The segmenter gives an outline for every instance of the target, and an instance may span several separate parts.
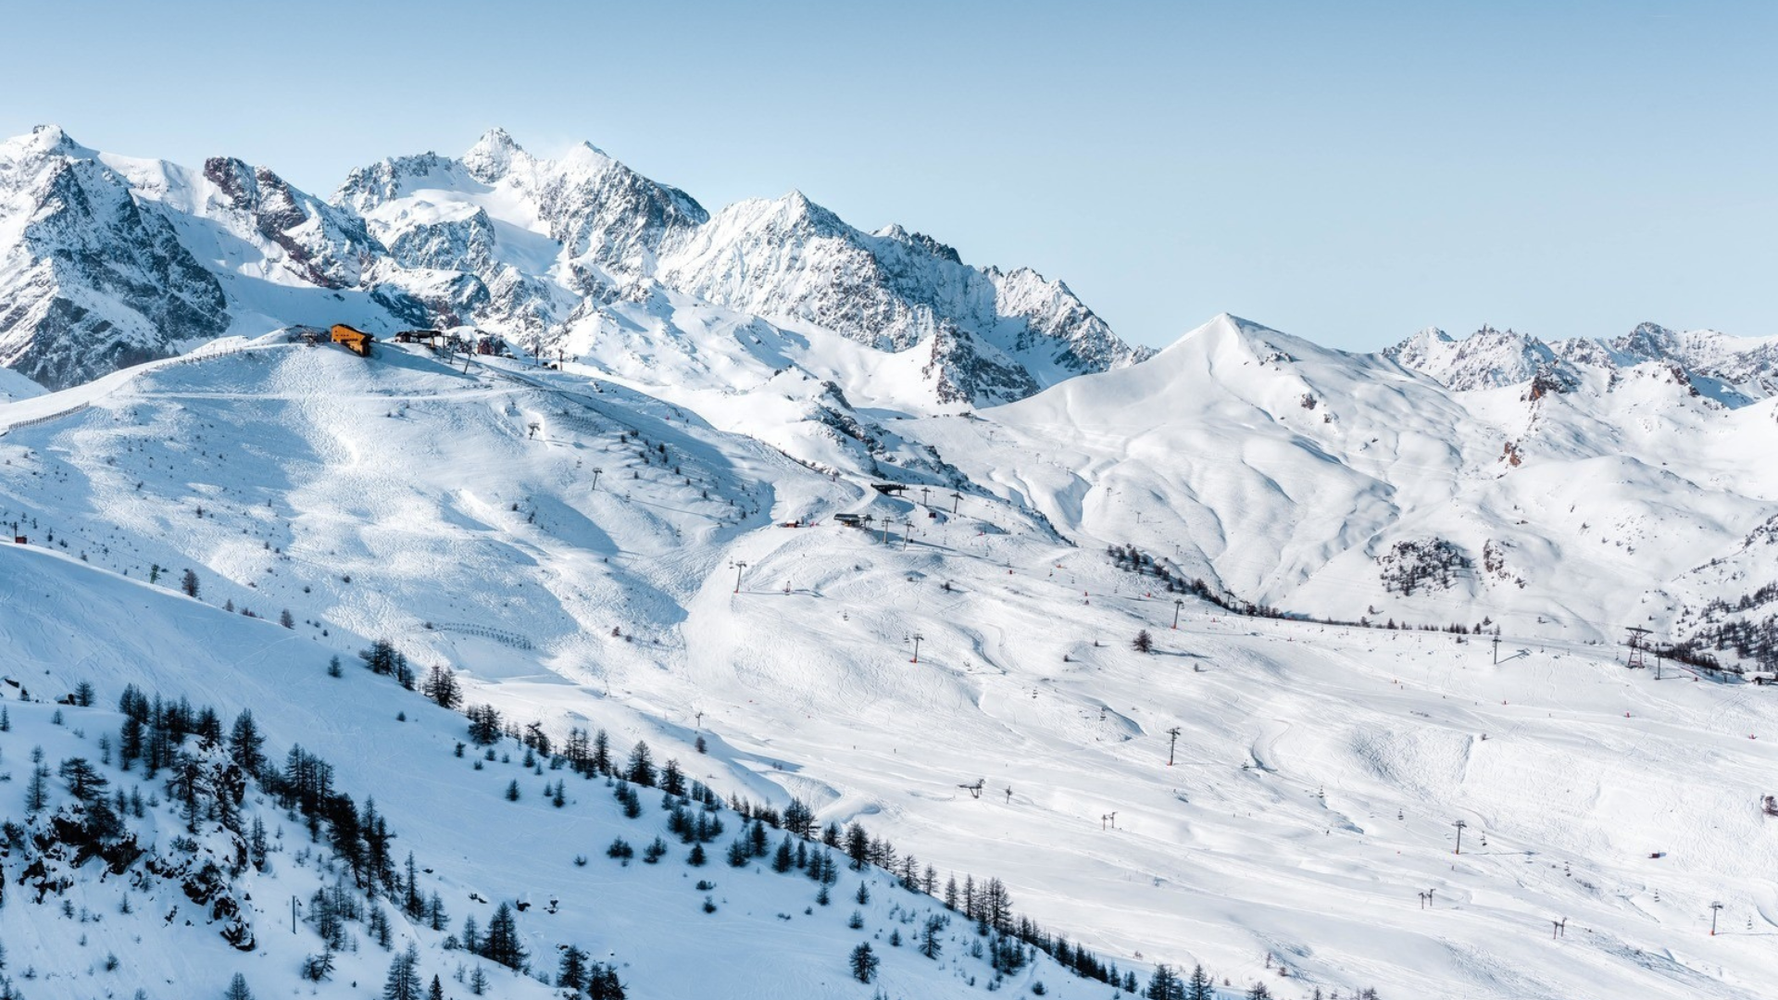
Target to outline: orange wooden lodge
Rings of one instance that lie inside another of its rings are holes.
[[[333,343],[341,344],[354,353],[366,358],[370,356],[372,343],[377,339],[372,335],[344,324],[337,324],[331,327],[331,339]]]

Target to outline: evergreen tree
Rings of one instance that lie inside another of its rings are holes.
[[[69,784],[70,792],[83,803],[90,803],[102,795],[108,785],[107,781],[85,758],[70,758],[60,762],[59,775]]]
[[[922,929],[919,949],[921,954],[930,959],[937,960],[942,950],[942,944],[938,935],[945,928],[946,921],[944,917],[934,914],[928,916]]]
[[[435,931],[443,931],[448,923],[448,915],[439,895],[436,891],[431,894],[428,902],[427,915],[428,926]]]
[[[426,901],[418,892],[416,862],[413,854],[410,850],[406,857],[404,887],[404,910],[409,917],[417,921],[426,918]]]
[[[197,575],[194,571],[188,568],[184,572],[181,584],[181,589],[187,596],[196,599],[199,594],[200,585]],[[242,980],[238,973],[235,979]],[[244,979],[241,986],[245,988]]]
[[[1194,967],[1193,972],[1185,988],[1185,994],[1186,1000],[1214,1000],[1214,985],[1200,963]]]
[[[625,1000],[626,992],[618,977],[614,967],[594,962],[587,990],[590,1000]]]
[[[455,709],[461,701],[461,689],[450,668],[435,664],[429,670],[421,689],[423,695],[445,709]]]
[[[594,772],[601,775],[609,775],[612,770],[608,733],[603,729],[599,729],[594,736],[590,764]]]
[[[392,930],[387,917],[379,904],[370,903],[367,924],[367,933],[382,947],[386,950],[390,949],[392,937]]]
[[[626,770],[625,777],[629,782],[646,787],[655,787],[656,777],[649,747],[644,741],[639,741],[632,750]]]
[[[228,752],[231,759],[248,776],[260,776],[267,762],[262,750],[265,740],[258,730],[250,710],[243,710],[234,721],[228,742]]]
[[[1183,1000],[1185,987],[1175,972],[1168,965],[1162,964],[1156,967],[1144,996],[1149,1000]]]
[[[977,916],[995,930],[1004,933],[1010,930],[1011,920],[1011,902],[1010,895],[1005,885],[997,878],[990,878],[981,891],[981,896]]]
[[[279,624],[286,629],[293,629],[295,624],[291,611],[287,608],[280,611]]]
[[[516,921],[511,906],[503,900],[489,922],[486,935],[482,943],[481,955],[489,960],[513,969],[522,968],[526,953],[521,944],[516,927]]]
[[[1145,629],[1139,631],[1132,643],[1132,648],[1136,651],[1146,654],[1153,652],[1153,639],[1149,632]]]
[[[1271,1000],[1272,995],[1270,994],[1269,990],[1263,982],[1256,981],[1250,990],[1245,994],[1246,1000]]]
[[[237,972],[233,976],[224,995],[224,1000],[254,1000],[253,995],[243,975]]]
[[[368,873],[372,897],[378,885],[393,891],[395,879],[395,868],[390,842],[395,836],[389,832],[386,819],[376,812],[374,800],[367,797],[362,814],[362,832],[365,848],[365,866]]]
[[[488,989],[489,983],[484,969],[478,965],[471,974],[469,981],[469,986],[472,994],[478,996],[484,995]]]
[[[664,766],[661,776],[661,787],[666,794],[683,797],[686,793],[686,781],[678,763],[675,759],[670,759]]]
[[[801,838],[808,838],[814,829],[815,821],[813,813],[809,806],[799,798],[793,798],[785,810],[783,819],[784,827],[789,833]]]
[[[335,966],[332,947],[329,943],[320,955],[310,955],[305,958],[302,968],[302,976],[314,982],[320,982],[325,980],[332,974]]]
[[[432,979],[427,996],[427,1000],[445,1000],[443,988],[439,976],[435,974]]]
[[[373,673],[380,675],[391,675],[395,673],[396,661],[396,651],[391,641],[387,639],[376,639],[370,648],[359,652],[359,656]]]
[[[571,990],[578,993],[586,988],[588,984],[587,954],[574,946],[570,945],[563,949],[556,981],[558,987]]]
[[[869,983],[873,981],[881,960],[875,955],[868,942],[859,944],[851,953],[850,958],[851,972],[854,978],[863,983]]]
[[[490,746],[498,742],[502,734],[500,713],[492,705],[478,705],[470,707],[466,713],[468,720],[468,731],[471,741],[478,746]]]
[[[27,787],[26,809],[28,813],[34,814],[43,810],[48,805],[48,787],[47,783],[50,773],[46,766],[39,764],[33,767],[31,779]]]
[[[854,870],[862,870],[869,860],[869,837],[863,826],[857,822],[853,822],[846,831],[846,852],[850,859]]]
[[[419,954],[416,944],[410,942],[406,950],[392,961],[387,977],[383,995],[384,1000],[422,1000],[423,987],[418,970]]]

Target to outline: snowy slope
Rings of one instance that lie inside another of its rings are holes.
[[[39,396],[48,390],[20,374],[9,369],[0,369],[0,403],[10,402]]]
[[[311,984],[297,977],[304,959],[324,950],[311,916],[314,892],[343,877],[298,821],[256,787],[245,797],[239,827],[263,822],[271,845],[268,861],[224,882],[240,917],[226,920],[187,893],[188,877],[150,874],[176,865],[192,871],[208,858],[224,869],[240,842],[214,818],[198,822],[188,862],[177,841],[187,833],[168,773],[150,779],[141,764],[123,771],[111,755],[124,717],[109,706],[126,686],[216,709],[226,721],[250,709],[276,767],[292,744],[333,764],[335,785],[388,817],[398,851],[418,858],[420,895],[439,894],[454,932],[470,916],[485,928],[497,904],[518,903],[520,940],[543,975],[555,975],[560,946],[572,944],[616,968],[631,997],[864,997],[872,990],[848,977],[847,952],[870,941],[882,964],[877,986],[894,996],[975,997],[994,974],[969,952],[976,929],[956,918],[938,935],[944,950],[936,960],[918,954],[915,938],[928,917],[945,913],[938,901],[902,889],[881,869],[842,870],[830,905],[815,905],[818,887],[799,870],[776,875],[765,860],[731,868],[721,854],[745,825],[732,811],[717,813],[731,832],[711,846],[710,865],[693,870],[649,788],[642,817],[624,819],[607,779],[588,780],[565,769],[526,769],[515,741],[458,756],[464,720],[354,663],[339,679],[324,670],[330,653],[351,654],[304,627],[294,633],[51,554],[8,547],[0,552],[0,586],[8,610],[0,626],[11,660],[8,696],[58,694],[89,682],[103,698],[92,709],[8,700],[0,745],[0,815],[47,837],[53,816],[75,816],[64,782],[52,776],[50,807],[33,815],[26,805],[30,754],[40,747],[49,766],[77,756],[96,766],[115,794],[130,789],[150,804],[143,818],[123,817],[147,856],[126,867],[127,878],[102,878],[103,861],[56,861],[54,851],[13,845],[0,864],[9,876],[0,919],[7,960],[0,981],[28,995],[219,996],[237,971],[259,995],[359,996],[382,985],[392,956],[415,941],[423,983],[438,975],[454,996],[470,995],[460,971],[483,968],[495,997],[551,997],[560,992],[447,944],[447,934],[402,914],[396,900],[362,904],[383,909],[394,925],[392,949],[380,948],[364,924],[352,924],[330,980]],[[1044,959],[1009,978],[1005,987],[1080,998],[1103,993]],[[641,847],[658,834],[674,845],[659,865],[608,859],[605,847],[620,838]],[[554,807],[544,785],[564,782],[567,802]],[[219,933],[230,926],[247,930],[233,945]],[[504,791],[515,779],[524,790],[516,803]],[[861,905],[853,895],[861,882],[873,897]]]
[[[555,374],[499,362],[449,366],[389,345],[363,360],[270,341],[189,363],[161,363],[68,393],[7,405],[34,416],[67,413],[0,436],[0,519],[66,558],[6,550],[0,577],[30,614],[0,616],[7,645],[54,691],[90,678],[108,703],[123,680],[231,707],[270,698],[265,728],[277,741],[372,731],[403,706],[442,769],[428,783],[391,775],[377,759],[340,749],[337,760],[441,870],[492,899],[542,892],[526,863],[489,859],[476,846],[516,838],[514,857],[597,850],[612,835],[589,807],[583,847],[543,846],[531,826],[473,824],[437,814],[440,796],[487,794],[493,824],[510,764],[483,775],[448,755],[462,722],[423,711],[415,698],[350,667],[335,681],[321,670],[327,654],[388,637],[417,664],[448,663],[471,701],[547,730],[596,725],[697,768],[717,791],[859,820],[941,871],[1004,878],[1020,910],[1146,977],[1150,962],[1200,963],[1236,984],[1265,980],[1285,998],[1375,985],[1385,997],[1759,997],[1777,969],[1763,945],[1778,904],[1762,875],[1776,859],[1758,801],[1769,789],[1772,701],[1750,686],[1623,671],[1583,618],[1597,603],[1639,599],[1638,561],[1689,568],[1712,538],[1740,539],[1771,485],[1735,457],[1771,425],[1766,403],[1728,411],[1651,370],[1531,400],[1526,386],[1457,396],[1383,358],[1354,357],[1222,318],[1143,365],[1075,380],[1024,402],[951,418],[872,414],[905,438],[884,453],[919,455],[927,444],[969,480],[888,498],[856,455],[826,471],[808,468],[726,425],[798,422],[763,406],[802,375],[721,394],[721,372],[753,372],[793,335],[668,295],[653,306],[698,318],[704,333],[669,357],[710,385],[665,400],[575,368]],[[1562,628],[1509,614],[1499,663],[1479,638],[1241,619],[1117,569],[1097,542],[1129,542],[1306,608],[1393,602],[1385,613],[1441,621],[1567,581],[1578,611]],[[1491,512],[1465,545],[1511,526],[1525,588],[1466,577],[1454,591],[1385,597],[1364,544],[1398,537],[1459,537],[1463,511]],[[709,991],[686,952],[619,947],[638,994],[676,996]],[[824,932],[774,981],[763,965],[735,973],[760,994],[810,991],[850,945]],[[704,916],[677,909],[630,923],[590,912],[574,936],[598,949]],[[1601,510],[1673,533],[1637,541],[1634,555],[1596,539]],[[888,995],[947,995],[923,965]],[[165,591],[193,567],[206,609]],[[291,631],[214,610],[227,603],[298,627]],[[839,527],[840,512],[871,516],[871,531]],[[1723,930],[1709,937],[1709,902],[1724,902]],[[1139,628],[1157,641],[1143,656],[1128,645]],[[192,664],[157,651],[203,648]]]

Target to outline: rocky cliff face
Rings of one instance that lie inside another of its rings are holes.
[[[238,159],[217,157],[205,162],[204,177],[217,186],[224,207],[240,215],[255,233],[284,252],[284,263],[298,279],[325,289],[357,288],[363,283],[367,269],[387,252],[369,233],[362,219],[293,188],[268,169],[251,167]]]
[[[796,191],[777,200],[743,202],[724,210],[661,260],[660,281],[676,290],[780,322],[825,328],[881,350],[902,351],[927,342],[932,360],[927,370],[941,399],[1001,403],[1022,397],[1071,375],[1129,365],[1146,355],[1124,343],[1064,285],[1022,268],[1009,273],[965,265],[955,250],[927,236],[892,226],[873,234],[859,231]]]
[[[121,175],[54,127],[41,127],[32,133],[0,144],[0,363],[52,389],[76,384],[116,368],[173,352],[180,343],[214,338],[228,327],[227,304],[217,280],[182,243],[173,224],[159,206],[138,201]]]

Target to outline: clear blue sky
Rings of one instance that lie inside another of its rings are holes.
[[[328,194],[350,167],[401,152],[460,152],[496,123],[542,154],[584,137],[648,175],[682,187],[710,207],[798,188],[866,230],[897,221],[957,246],[967,262],[1030,266],[1065,281],[1129,340],[1160,345],[1225,309],[1331,345],[1372,350],[1430,324],[1462,334],[1485,322],[1551,337],[1619,334],[1643,319],[1759,336],[1778,330],[1778,3],[1587,3],[992,3],[588,3],[0,3],[8,43],[0,63],[0,133],[54,121],[91,147],[190,163],[221,153],[269,166],[300,186]]]

